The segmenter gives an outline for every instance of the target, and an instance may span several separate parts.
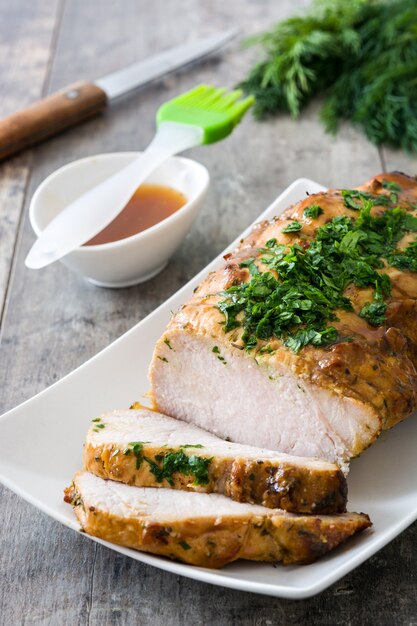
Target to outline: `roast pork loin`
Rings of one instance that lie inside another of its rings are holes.
[[[308,250],[319,228],[346,215],[352,224],[359,216],[361,207],[371,206],[370,215],[377,218],[389,211],[393,221],[402,219],[396,206],[409,216],[402,222],[409,231],[396,244],[399,255],[414,240],[416,227],[417,185],[416,180],[399,173],[377,175],[361,187],[348,193],[334,190],[307,197],[274,220],[258,224],[219,270],[210,274],[187,303],[172,318],[165,332],[156,346],[150,370],[150,378],[155,406],[160,411],[203,428],[231,441],[263,447],[295,455],[322,457],[346,469],[349,459],[361,453],[377,438],[382,429],[390,428],[411,414],[417,405],[417,273],[417,259],[402,258],[388,262],[382,260],[376,272],[389,277],[390,287],[384,283],[384,303],[369,285],[348,284],[343,295],[351,301],[351,308],[335,310],[336,319],[328,324],[334,328],[334,341],[320,345],[307,344],[295,352],[284,338],[272,335],[245,346],[244,337],[244,318],[237,316],[235,328],[225,329],[225,313],[217,307],[225,298],[226,289],[251,281],[251,264],[258,264],[254,271],[267,272],[262,260],[268,245],[298,246],[300,250]],[[348,245],[357,246],[360,235]],[[387,244],[392,230],[386,228]]]

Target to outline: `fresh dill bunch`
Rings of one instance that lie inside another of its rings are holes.
[[[242,83],[242,87],[256,96],[254,112],[256,116],[261,118],[270,113],[274,113],[281,109],[286,110],[295,117],[299,114],[300,110],[317,91],[330,86],[339,75],[341,67],[346,56],[358,55],[360,42],[356,27],[372,14],[374,3],[363,0],[353,0],[349,2],[342,0],[315,1],[313,13],[302,17],[292,17],[274,26],[272,30],[247,40],[247,45],[260,45],[264,50],[266,58],[254,67],[246,80]]]
[[[296,117],[311,98],[319,94],[326,96],[321,118],[329,132],[336,132],[341,119],[345,118],[362,126],[368,138],[376,144],[388,142],[410,151],[417,151],[417,4],[414,0],[315,0],[310,14],[285,20],[268,32],[248,40],[248,45],[260,44],[266,57],[253,68],[241,86],[256,97],[254,114],[258,118],[285,111]]]
[[[357,56],[353,59],[347,59],[344,66],[343,73],[332,86],[321,113],[321,118],[330,132],[336,132],[340,119],[345,118],[361,125],[369,139],[376,144],[387,143],[411,151],[417,152],[417,3],[413,0],[392,1],[380,5],[378,15],[364,23],[359,31],[361,43]]]

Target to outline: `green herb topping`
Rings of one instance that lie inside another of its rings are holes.
[[[396,203],[398,200],[398,192],[401,192],[401,186],[396,183],[392,181],[388,181],[384,180],[382,182],[382,186],[386,189],[390,191],[389,197],[391,201],[391,202]]]
[[[300,231],[302,229],[302,225],[299,221],[295,220],[292,222],[284,228],[282,230],[283,233],[291,233]]]
[[[135,455],[136,459],[136,469],[139,470],[144,459],[143,454],[143,445],[150,442],[142,442],[138,441],[136,442],[132,442],[128,444],[128,445],[132,447],[133,454]],[[124,454],[127,455],[127,451],[125,451]]]
[[[313,219],[315,219],[324,213],[323,209],[317,204],[314,204],[304,210],[304,216]]]
[[[192,548],[191,547],[185,540],[183,540],[179,542],[179,544],[184,550],[188,550]]]
[[[354,210],[359,211],[366,207],[370,202],[372,207],[378,205],[382,206],[386,206],[390,204],[390,197],[383,195],[378,195],[353,189],[351,190],[345,189],[341,191],[345,206]]]
[[[95,432],[100,432],[100,430],[105,428],[105,424],[101,423],[102,419],[103,418],[98,417],[96,418],[95,418],[91,421],[94,423],[93,430]]]
[[[209,483],[209,467],[213,459],[200,457],[194,455],[189,456],[182,450],[188,448],[203,448],[204,446],[200,444],[186,444],[179,446],[181,450],[175,451],[169,448],[166,452],[155,455],[154,459],[145,456],[143,449],[144,445],[151,442],[145,442],[137,441],[127,444],[131,446],[124,451],[124,455],[129,455],[131,449],[136,459],[136,469],[139,470],[144,460],[149,466],[151,472],[159,483],[166,479],[170,485],[174,485],[173,474],[177,472],[186,475],[193,476],[195,485],[204,485]]]
[[[385,302],[371,302],[364,305],[360,312],[360,316],[367,320],[370,325],[374,326],[378,326],[384,323],[385,319],[385,314],[387,306]]]
[[[200,457],[194,455],[188,456],[181,450],[177,452],[169,450],[163,454],[157,454],[154,460],[144,456],[144,460],[149,464],[151,473],[153,474],[158,482],[162,482],[165,478],[170,485],[174,485],[173,474],[177,472],[186,475],[194,476],[194,485],[204,485],[209,483],[209,474],[208,472],[212,459]]]
[[[227,364],[227,363],[226,359],[222,356],[220,355],[220,351],[217,345],[212,348],[212,352],[216,354],[218,359],[225,365]],[[257,272],[258,274],[260,273],[258,272]]]
[[[257,266],[254,261],[256,260],[253,258],[251,258],[241,262],[239,265],[240,268],[247,268],[249,271],[251,275],[259,274],[259,270]]]
[[[392,181],[388,181],[384,180],[382,182],[382,186],[386,189],[388,189],[392,191],[399,192],[402,190],[400,185],[399,184]]]
[[[268,267],[267,271],[253,275],[248,282],[233,285],[223,293],[217,307],[225,316],[224,329],[227,332],[238,327],[243,327],[242,339],[247,350],[254,348],[259,340],[268,340],[274,337],[281,339],[295,353],[308,344],[319,346],[342,341],[351,341],[351,337],[340,337],[332,322],[338,321],[336,310],[353,311],[352,303],[344,293],[349,284],[373,290],[373,299],[362,308],[360,315],[372,325],[379,325],[385,322],[386,300],[391,294],[391,282],[387,274],[379,272],[386,264],[402,269],[417,271],[417,239],[402,250],[397,249],[397,244],[407,232],[417,232],[417,218],[400,207],[387,208],[381,215],[371,215],[371,207],[392,204],[388,195],[378,196],[353,190],[344,190],[341,194],[346,205],[355,210],[356,219],[344,215],[338,216],[316,230],[315,237],[305,247],[298,244],[285,247],[272,238],[261,250],[261,262]]]
[[[276,244],[277,243],[277,239],[276,238],[272,238],[266,242],[265,246],[268,248],[273,248]]]

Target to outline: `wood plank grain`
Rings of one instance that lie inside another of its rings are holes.
[[[66,558],[61,558],[66,552],[65,539],[67,534],[61,527],[54,533],[52,521],[9,491],[0,486],[0,550],[2,557],[0,591],[0,624],[31,624],[36,623],[69,624],[70,614],[75,616],[73,623],[78,623],[80,614],[84,614],[90,600],[88,570],[93,568],[91,556],[95,553],[93,545],[84,551],[82,558],[87,575],[78,586],[69,581],[71,577],[78,578],[78,568],[82,562],[77,558],[77,564],[72,567],[72,575],[67,572],[66,559],[74,560],[74,553],[67,553]],[[53,55],[54,35],[59,24],[60,0],[52,0],[46,4],[43,0],[18,0],[8,3],[0,3],[0,118],[41,97],[46,84]],[[0,321],[3,314],[22,210],[32,165],[32,152],[26,153],[0,165]],[[42,590],[48,589],[52,580],[57,581],[57,585],[68,586],[70,590],[82,590],[75,600],[70,594],[68,603],[58,602],[58,608],[50,603],[50,598]],[[25,580],[25,601],[21,602],[20,589],[22,580]],[[2,387],[0,405],[5,399],[5,391]],[[50,537],[53,532],[55,538],[51,545]],[[83,607],[82,596],[85,600]]]
[[[26,217],[22,224],[0,352],[1,409],[7,409],[57,380],[140,320],[197,272],[254,219],[294,179],[303,175],[333,186],[357,184],[381,169],[377,151],[350,127],[344,127],[335,140],[325,134],[317,119],[317,106],[312,106],[297,123],[284,116],[260,125],[250,118],[222,145],[192,150],[190,155],[206,164],[212,175],[211,191],[196,224],[165,271],[148,283],[124,290],[96,289],[58,263],[36,274],[25,269],[22,262],[34,238]],[[119,625],[124,624],[168,625],[189,624],[215,625],[320,624],[411,624],[416,614],[415,586],[416,578],[412,548],[416,541],[416,524],[373,559],[317,598],[296,603],[231,591],[180,578],[123,557],[59,526],[7,492],[3,497],[0,513],[1,534],[0,571],[7,573],[0,587],[0,614],[6,623]],[[138,2],[120,0],[97,4],[96,0],[73,0],[66,5],[49,87],[51,91],[77,79],[90,79],[169,46],[238,24],[245,35],[254,33],[306,5],[307,1],[271,3],[266,0],[215,0],[197,3],[193,0],[142,0]],[[24,209],[38,184],[52,170],[73,159],[104,151],[140,149],[146,145],[154,131],[154,112],[161,102],[201,81],[232,85],[244,76],[256,51],[241,51],[235,42],[214,59],[184,71],[123,100],[108,113],[39,147]],[[12,591],[19,584],[18,600]]]
[[[417,155],[410,154],[400,150],[395,150],[391,148],[383,147],[381,150],[381,154],[386,172],[387,171],[395,171],[393,170],[401,171],[411,176],[417,176]]]
[[[40,1],[18,0],[17,2],[0,4],[0,119],[12,113],[18,108],[28,104],[42,95],[47,74],[55,23],[57,16],[59,1],[54,0],[47,6]],[[0,166],[0,324],[2,315],[23,201],[30,171],[31,153],[26,154]]]

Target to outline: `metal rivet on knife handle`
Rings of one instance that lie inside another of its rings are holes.
[[[34,144],[97,114],[103,111],[107,105],[107,97],[105,92],[95,84],[87,82],[77,82],[54,94],[50,95],[20,111],[0,120],[0,160],[12,155]]]

